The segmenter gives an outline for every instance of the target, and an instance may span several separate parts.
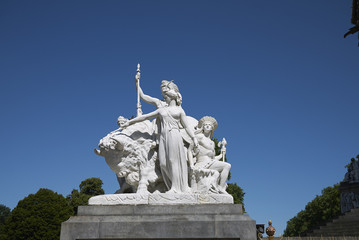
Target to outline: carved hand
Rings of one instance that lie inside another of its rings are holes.
[[[135,79],[136,85],[138,85],[140,78],[140,73],[139,72],[135,75]]]
[[[123,129],[127,128],[130,124],[129,125],[129,121],[126,122],[122,124],[121,125],[122,130]]]
[[[198,141],[196,137],[195,136],[193,140],[194,144],[194,147],[197,148],[198,146]]]

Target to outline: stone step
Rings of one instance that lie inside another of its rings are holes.
[[[356,237],[359,235],[355,234],[349,234],[345,235],[338,233],[335,233],[331,234],[314,234],[309,237],[338,237],[342,239],[343,239],[344,235],[346,237]]]
[[[340,222],[355,221],[359,221],[359,216],[348,216],[344,218],[341,218],[335,219],[331,222]]]
[[[350,212],[345,213],[345,215],[350,214],[355,214],[355,215],[359,214],[359,208],[354,208],[349,211]],[[343,214],[342,216],[344,216]]]
[[[315,230],[327,229],[342,228],[350,228],[355,227],[359,228],[359,224],[357,223],[350,223],[346,224],[330,225],[323,226],[318,229]]]
[[[340,227],[336,227],[323,229],[319,229],[321,230],[316,232],[332,232],[332,231],[344,233],[342,232],[346,232],[357,231],[359,232],[359,227],[357,224],[356,226]]]
[[[326,225],[325,226],[321,226],[321,228],[326,227],[341,226],[352,226],[350,225],[358,226],[359,229],[359,220],[354,220],[356,221],[347,221],[333,222],[329,223]]]
[[[344,228],[346,227],[342,228],[338,227],[334,228],[320,229],[316,229],[318,230],[313,231],[313,233],[321,233],[336,232],[340,232],[343,236],[343,233],[355,231],[353,232],[359,232],[358,226],[350,226],[352,227]]]
[[[330,228],[338,226],[340,227],[344,227],[349,226],[347,227],[354,226],[358,226],[359,229],[359,221],[353,221],[351,222],[345,222],[331,223],[326,225],[325,227]],[[324,227],[325,226],[321,227],[324,228]]]
[[[308,236],[318,237],[323,236],[359,236],[359,209],[352,209],[351,211],[346,213],[347,214],[342,215],[337,218],[332,220],[325,225],[319,227],[319,228],[315,229],[310,233],[308,233]]]
[[[334,232],[335,233],[325,233],[311,234],[310,237],[340,237],[347,236],[345,237],[354,236],[358,236],[359,233],[358,232],[354,233],[347,234],[343,235],[342,233],[338,233]]]
[[[337,220],[349,218],[359,218],[359,213],[354,213],[350,212],[346,214],[339,217],[340,218],[334,219]]]
[[[332,232],[326,232],[314,233],[310,235],[311,237],[314,236],[322,236],[320,235],[327,236],[359,236],[359,232],[358,231],[354,231],[342,233],[343,232],[330,231]]]
[[[356,212],[351,211],[349,212],[348,212],[345,214],[338,217],[341,218],[342,218],[346,216],[357,216],[355,217],[359,216],[359,211],[354,211]]]
[[[317,231],[315,231],[311,234],[309,235],[321,235],[319,234],[328,235],[339,235],[344,236],[342,235],[351,236],[359,236],[359,232],[358,227],[354,228],[346,228],[344,229],[340,228],[332,229],[328,229]]]

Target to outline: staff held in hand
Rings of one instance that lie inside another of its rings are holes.
[[[137,68],[137,72],[135,78],[136,85],[137,91],[137,116],[141,116],[142,114],[142,112],[140,100],[140,91],[139,93],[140,89],[140,65],[138,62]]]
[[[218,147],[221,147],[222,159],[223,163],[225,161],[226,147],[227,143],[225,138],[223,138],[221,142],[218,142]]]

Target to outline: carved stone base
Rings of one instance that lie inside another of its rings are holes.
[[[80,206],[78,209],[78,215],[70,217],[71,218],[62,224],[60,240],[91,239],[115,239],[119,240],[130,239],[198,239],[227,239],[256,240],[256,222],[242,212],[242,206],[239,204],[213,204],[191,205],[136,205],[100,206]]]
[[[197,204],[233,204],[233,197],[228,194],[178,194],[160,193],[156,193],[140,194],[134,193],[132,194],[109,194],[96,196],[89,199],[89,205],[140,205],[144,204],[149,205],[163,205],[186,204],[192,205]]]
[[[340,185],[339,189],[341,194],[341,213],[343,214],[350,211],[351,209],[355,208],[359,208],[359,182],[350,182],[352,183],[346,182],[342,182]]]

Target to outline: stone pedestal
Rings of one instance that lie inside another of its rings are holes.
[[[203,194],[181,193],[172,194],[164,193],[148,193],[144,194],[132,193],[125,194],[109,194],[94,196],[89,199],[89,205],[183,205],[212,204],[233,204],[234,202],[233,197],[229,194]]]
[[[340,185],[339,189],[341,194],[341,213],[343,214],[350,211],[351,209],[355,208],[359,208],[359,182],[342,182]]]
[[[91,239],[179,239],[231,239],[252,240],[256,240],[256,222],[242,212],[242,206],[239,204],[205,204],[201,205],[128,205],[106,206],[80,206],[78,210],[78,215],[72,217],[62,224],[60,240]]]

